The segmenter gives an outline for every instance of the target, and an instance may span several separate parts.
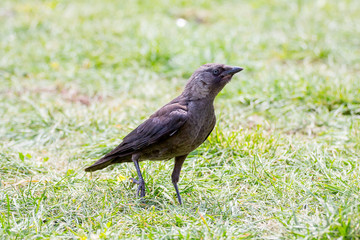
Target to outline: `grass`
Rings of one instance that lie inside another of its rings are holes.
[[[44,238],[117,239],[141,238],[150,239],[280,239],[360,239],[360,81],[359,77],[360,61],[360,1],[284,1],[175,1],[75,1],[3,0],[0,4],[0,231],[1,239],[40,239]],[[135,187],[128,180],[137,174],[132,164],[116,165],[90,175],[85,174],[83,169],[119,143],[124,136],[154,111],[179,94],[187,79],[198,66],[208,62],[219,62],[245,67],[244,71],[233,79],[216,100],[218,123],[207,141],[190,155],[183,168],[179,185],[185,206],[178,206],[170,177],[174,161],[141,163],[147,187],[145,202],[140,202],[135,196]],[[187,20],[184,27],[176,25],[179,18]]]

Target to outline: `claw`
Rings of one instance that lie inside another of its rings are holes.
[[[143,181],[132,178],[129,179],[133,182],[131,183],[137,184],[139,185],[137,191],[137,196],[144,197],[145,195],[145,182]]]
[[[132,178],[131,177],[132,182],[138,184],[139,186],[137,190],[137,195],[141,197],[141,198],[145,196],[145,183],[141,173],[139,165],[139,161],[140,155],[138,154],[133,154],[132,157],[132,161],[134,162],[137,172],[138,178],[139,176],[139,180]],[[140,191],[140,195],[139,193]]]
[[[139,184],[139,181],[137,179],[131,178],[130,177],[130,181],[135,184]]]

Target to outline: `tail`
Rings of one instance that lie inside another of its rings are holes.
[[[102,169],[112,164],[114,159],[113,157],[107,157],[105,156],[97,161],[92,165],[86,168],[85,167],[85,172],[91,172]]]

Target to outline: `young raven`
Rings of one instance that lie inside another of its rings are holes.
[[[177,184],[179,180],[180,173],[182,165],[188,154],[205,141],[215,126],[216,120],[213,103],[216,96],[231,79],[233,75],[243,70],[243,68],[211,63],[203,65],[194,72],[188,81],[183,92],[176,98],[158,110],[134,130],[128,134],[118,146],[85,170],[86,172],[90,172],[105,168],[109,165],[117,163],[130,162],[134,162],[137,171],[138,179],[131,180],[138,185],[137,195],[141,197],[145,197],[145,183],[140,170],[139,161],[148,160],[167,160],[175,157],[175,163],[172,175],[172,182],[175,188],[179,203],[182,204],[182,202]]]

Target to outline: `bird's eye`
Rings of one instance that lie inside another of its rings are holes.
[[[219,69],[215,69],[214,71],[213,69],[213,74],[216,75],[217,75],[221,72],[220,71]]]

